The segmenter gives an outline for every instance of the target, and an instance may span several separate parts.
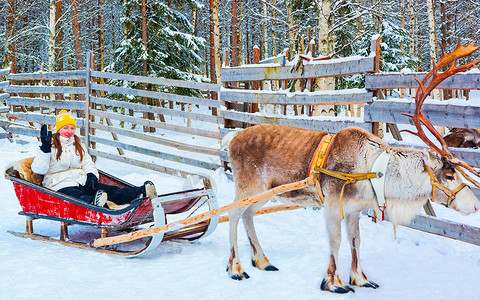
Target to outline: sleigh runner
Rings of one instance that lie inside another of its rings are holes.
[[[83,225],[102,229],[101,237],[105,238],[112,234],[119,234],[123,232],[133,232],[140,229],[140,225],[149,226],[155,228],[167,224],[167,217],[172,215],[179,214],[195,210],[206,204],[210,210],[218,207],[216,199],[209,180],[204,179],[204,187],[160,195],[153,199],[146,197],[136,199],[128,206],[117,210],[95,206],[81,201],[73,197],[57,192],[25,179],[23,174],[14,168],[9,168],[5,173],[5,178],[13,182],[14,189],[22,209],[19,214],[26,217],[26,233],[10,232],[16,236],[57,243],[67,246],[126,256],[134,256],[147,253],[154,249],[163,241],[178,239],[184,239],[193,240],[208,236],[215,230],[218,223],[218,217],[194,224],[181,229],[149,237],[140,250],[123,250],[116,248],[96,248],[89,246],[88,241],[75,241],[69,238],[68,225]],[[46,219],[60,222],[60,235],[58,239],[34,233],[33,221],[37,219]],[[99,182],[106,184],[122,187],[133,186],[131,184],[99,170]]]

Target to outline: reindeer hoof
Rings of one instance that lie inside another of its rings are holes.
[[[368,282],[367,282],[361,285],[361,287],[364,287],[376,289],[380,286],[374,282],[370,281]]]
[[[247,273],[243,271],[236,273],[230,272],[230,267],[228,266],[227,265],[226,272],[228,272],[231,278],[232,279],[237,280],[241,280],[250,278],[250,277]]]
[[[268,265],[265,269],[265,271],[278,271],[279,269],[272,265]]]
[[[274,266],[270,264],[269,264],[263,268],[260,268],[261,267],[257,264],[256,260],[252,259],[251,262],[252,266],[255,267],[259,268],[261,270],[268,271],[278,271],[279,269]]]
[[[246,272],[242,272],[241,276],[240,274],[235,274],[231,276],[232,279],[237,280],[239,281],[245,279],[243,278],[248,279],[250,278],[248,274]]]
[[[321,285],[321,290],[333,292],[334,293],[338,293],[342,294],[350,292],[355,292],[355,290],[349,286],[345,285],[336,287],[332,285],[329,286],[328,281],[325,279],[323,279]]]
[[[355,285],[355,286],[371,288],[376,289],[380,286],[379,285],[372,281],[369,281],[363,274],[363,282],[361,283],[351,277],[349,281],[350,285]]]

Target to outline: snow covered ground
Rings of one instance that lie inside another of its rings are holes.
[[[0,299],[235,299],[480,299],[478,284],[480,269],[480,247],[402,227],[398,228],[395,240],[391,223],[373,223],[364,215],[361,219],[361,259],[366,275],[381,286],[377,290],[355,287],[355,294],[337,295],[321,291],[319,286],[328,264],[328,246],[322,210],[302,209],[256,217],[258,233],[268,259],[281,270],[277,272],[263,272],[250,266],[249,244],[242,229],[239,236],[239,249],[244,269],[252,278],[242,281],[231,280],[225,271],[228,255],[228,224],[221,224],[211,236],[192,242],[166,242],[146,257],[130,259],[15,237],[6,231],[24,231],[25,218],[17,214],[20,208],[11,183],[2,177],[0,184],[3,204],[0,214]],[[148,179],[153,180],[161,193],[180,190],[184,180],[99,158],[99,168],[137,185]],[[34,155],[39,147],[33,138],[30,143],[23,144],[0,140],[0,167],[4,168],[9,162]],[[234,193],[233,184],[220,172],[212,172],[221,206],[230,203]],[[480,214],[465,217],[440,206],[435,206],[437,214],[445,218],[479,226]],[[344,281],[348,281],[350,262],[350,251],[344,233],[339,260],[339,271]],[[34,224],[35,232],[58,237],[59,223],[38,219]],[[92,234],[99,231],[81,226],[70,226],[70,235]]]

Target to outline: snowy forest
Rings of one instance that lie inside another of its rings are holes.
[[[432,59],[439,59],[443,48],[447,51],[454,49],[459,39],[465,44],[480,41],[480,0],[351,0],[328,1],[314,0],[184,0],[178,1],[164,0],[1,0],[0,5],[0,21],[5,25],[0,28],[0,52],[4,69],[12,64],[12,73],[29,72],[44,71],[81,69],[85,67],[85,54],[90,51],[95,53],[95,69],[129,74],[191,80],[201,78],[205,81],[219,82],[219,67],[227,61],[230,67],[251,63],[253,47],[260,47],[260,59],[278,55],[288,49],[289,58],[299,53],[308,53],[311,44],[316,43],[315,52],[311,56],[332,55],[343,57],[354,55],[367,55],[370,50],[370,39],[372,35],[381,34],[382,71],[392,72],[407,68],[416,71],[424,71],[430,68]]]

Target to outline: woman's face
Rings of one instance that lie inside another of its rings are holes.
[[[70,138],[74,136],[76,128],[74,125],[66,125],[61,128],[60,128],[59,132],[60,136],[64,137],[65,138]]]

